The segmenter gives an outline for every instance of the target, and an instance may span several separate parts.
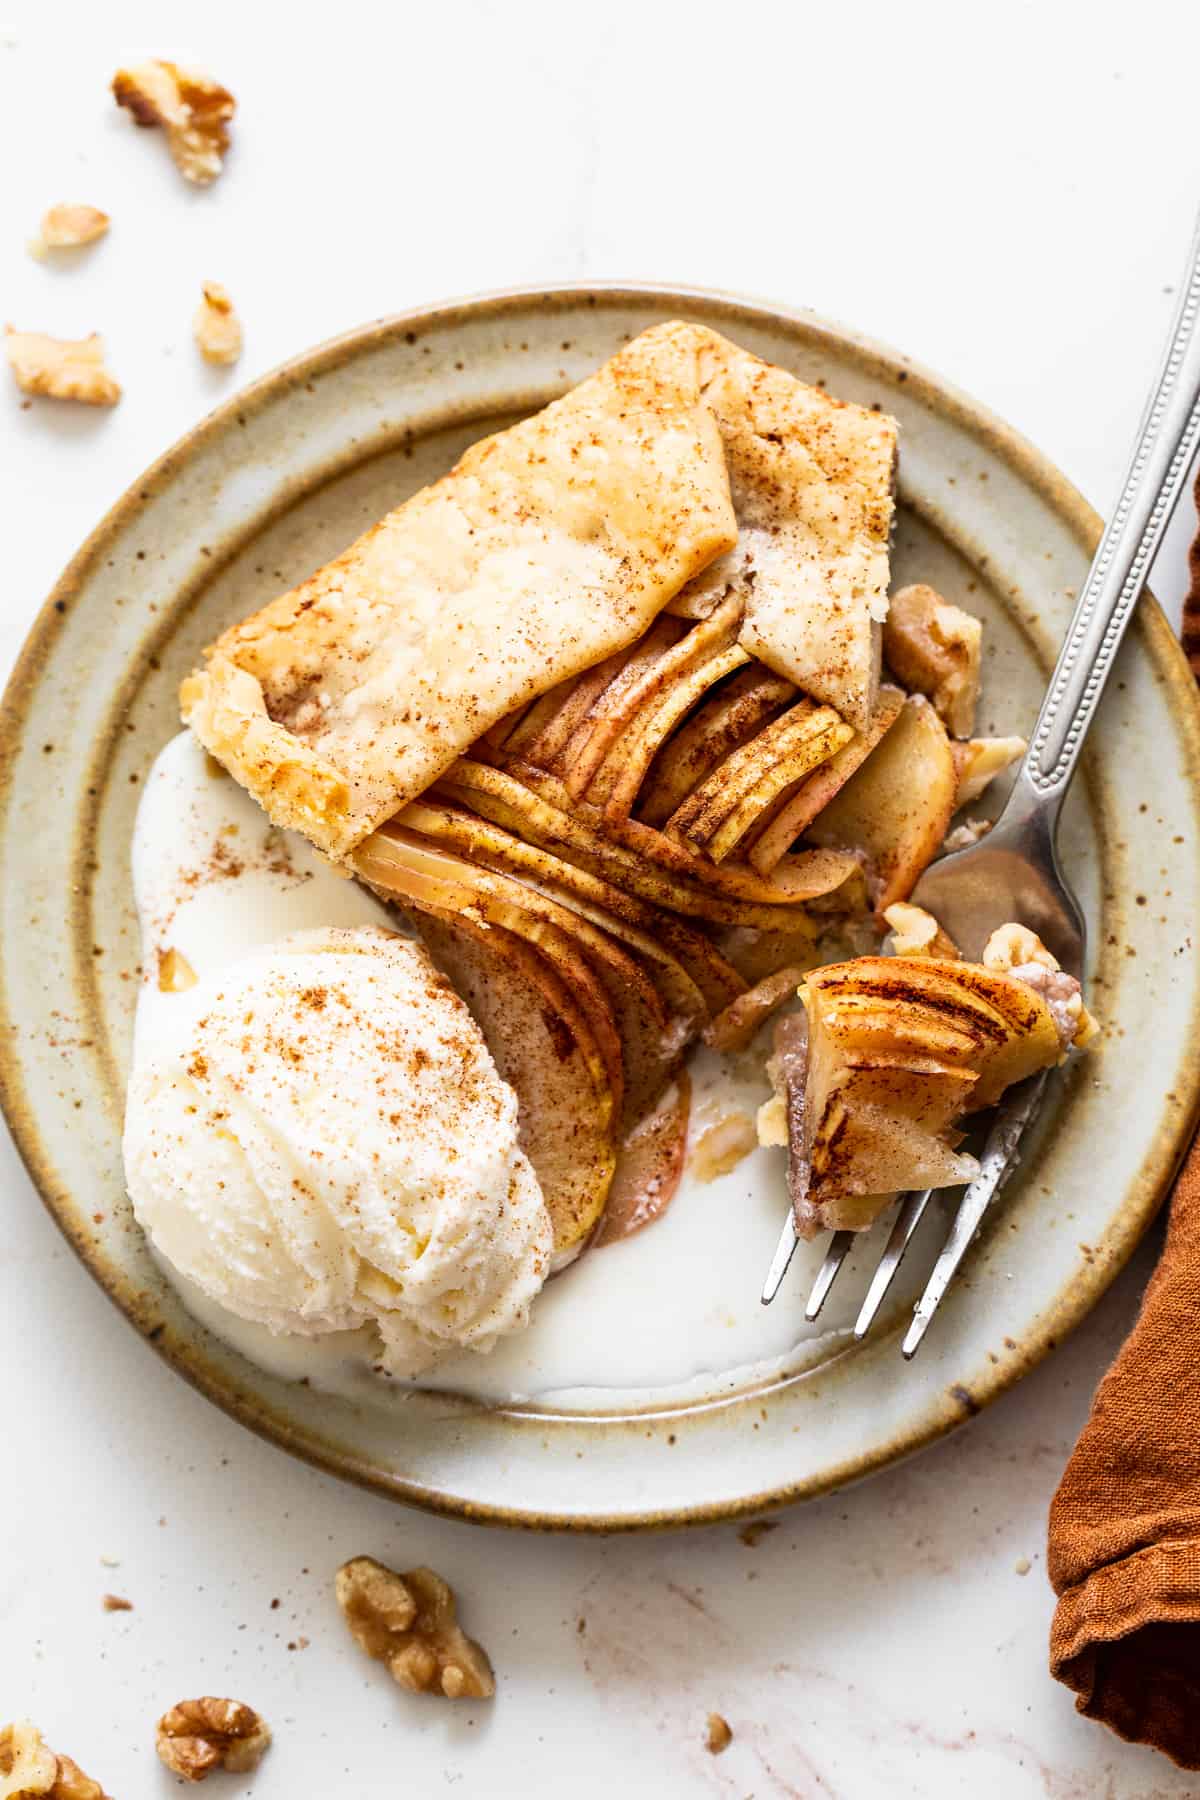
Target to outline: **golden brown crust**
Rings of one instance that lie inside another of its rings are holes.
[[[895,426],[881,415],[838,404],[698,326],[674,323],[646,331],[581,385],[534,417],[472,447],[448,476],[410,499],[309,580],[225,634],[182,690],[183,714],[205,744],[262,803],[276,824],[298,828],[337,859],[428,786],[488,730],[532,700],[634,643],[680,590],[740,545],[729,479],[734,477],[750,561],[740,573],[754,649],[775,668],[795,668],[814,694],[824,685],[837,693],[851,719],[873,703],[877,668],[877,612],[883,601]],[[782,563],[770,546],[783,531],[788,552]]]
[[[898,427],[889,415],[836,399],[701,328],[670,327],[694,331],[703,342],[704,394],[720,428],[739,525],[737,556],[743,566],[732,583],[746,594],[746,615],[739,641],[751,654],[813,698],[835,707],[858,731],[869,726],[879,687],[882,622],[888,611],[889,557]]]

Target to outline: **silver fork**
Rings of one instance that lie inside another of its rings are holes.
[[[910,898],[937,917],[965,955],[977,961],[993,929],[1014,920],[1035,930],[1068,973],[1083,978],[1086,927],[1079,904],[1059,865],[1056,836],[1061,807],[1116,654],[1200,440],[1200,229],[1198,225],[1163,362],[1142,419],[1123,489],[1079,598],[1025,757],[1003,812],[991,832],[974,846],[942,858],[923,875]],[[994,1197],[1018,1162],[1023,1133],[1037,1115],[1048,1081],[1043,1073],[1013,1088],[997,1109],[974,1181],[967,1187],[901,1346],[906,1359],[914,1355]],[[932,1196],[928,1190],[904,1195],[854,1328],[856,1338],[867,1334]],[[857,1235],[835,1231],[805,1309],[809,1320],[817,1317]],[[761,1294],[764,1305],[775,1298],[798,1242],[790,1212]]]

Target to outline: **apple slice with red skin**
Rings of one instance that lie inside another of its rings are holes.
[[[556,967],[587,1027],[580,1044],[594,1048],[599,1059],[597,1075],[607,1083],[614,1117],[621,1105],[622,1063],[620,1044],[604,992],[588,965],[578,956],[568,932],[563,929],[562,910],[543,905],[538,914],[520,904],[524,891],[516,883],[503,887],[503,878],[482,873],[473,866],[410,839],[380,832],[372,835],[352,853],[356,874],[385,899],[446,916],[468,916],[486,925],[504,928],[532,943],[551,967]]]
[[[642,708],[661,699],[676,682],[735,643],[743,608],[740,600],[732,600],[718,607],[710,618],[688,630],[665,650],[657,650],[652,657],[636,658],[600,698],[581,731],[564,750],[558,767],[571,794],[577,798],[585,794],[611,749]],[[659,629],[678,628],[679,622],[661,617],[642,641],[649,649]]]
[[[554,1231],[554,1267],[563,1268],[584,1249],[604,1211],[615,1165],[610,1096],[595,1080],[595,1055],[582,1048],[587,1030],[555,973],[528,943],[499,927],[485,927],[472,920],[423,911],[416,921],[423,940],[476,1019],[500,1073],[518,1095],[521,1144],[538,1177]]]
[[[569,693],[548,721],[522,752],[526,759],[540,767],[547,768],[555,766],[557,758],[590,713],[600,698],[629,662],[632,653],[628,648],[617,652],[576,679]]]
[[[671,683],[664,696],[649,703],[618,738],[587,789],[588,800],[603,807],[606,818],[629,815],[654,757],[678,724],[708,690],[749,661],[748,653],[736,644],[731,644]]]
[[[653,983],[672,1018],[683,1021],[689,1036],[699,1030],[713,1011],[719,1010],[741,989],[734,970],[700,932],[582,868],[476,814],[428,799],[412,803],[392,824],[410,828],[484,866],[528,880],[621,941]]]
[[[640,1119],[621,1141],[607,1206],[591,1245],[595,1249],[637,1233],[661,1215],[673,1199],[682,1175],[685,1160],[692,1088],[686,1070],[681,1067],[653,1110]]]
[[[602,760],[628,712],[636,709],[644,682],[679,640],[685,628],[676,620],[660,617],[629,651],[616,674],[602,689],[581,721],[553,759],[554,772],[586,785]]]
[[[625,936],[654,948],[652,939],[597,909],[594,918],[508,876],[459,859],[397,824],[367,840],[355,855],[358,872],[377,889],[396,894],[415,905],[466,913],[508,930],[534,945],[573,991],[604,1058],[616,1108],[626,1128],[654,1103],[687,1042],[712,1010],[702,1002],[701,1015],[672,1022],[644,966],[618,941]],[[741,992],[741,980],[731,968],[719,1002],[727,1005],[731,987]]]

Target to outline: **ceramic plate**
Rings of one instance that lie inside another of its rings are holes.
[[[230,401],[182,441],[125,496],[76,557],[38,620],[9,686],[0,727],[0,1073],[7,1116],[31,1173],[61,1229],[128,1319],[182,1374],[242,1421],[314,1463],[409,1502],[480,1520],[604,1529],[708,1521],[827,1491],[916,1449],[962,1422],[1034,1365],[1096,1302],[1155,1212],[1192,1126],[1200,1080],[1200,962],[1187,950],[1200,905],[1200,740],[1194,684],[1159,610],[1148,598],[1123,653],[1064,826],[1064,850],[1091,920],[1090,996],[1106,1034],[1056,1089],[1031,1149],[913,1365],[898,1355],[903,1294],[865,1347],[839,1329],[802,1343],[795,1359],[769,1376],[733,1380],[710,1351],[711,1374],[671,1401],[627,1392],[620,1404],[484,1405],[445,1394],[327,1396],[261,1372],[194,1322],[153,1264],[124,1196],[118,1144],[139,955],[127,860],[140,779],[177,724],[176,683],[216,632],[325,560],[406,494],[446,469],[464,444],[576,383],[641,328],[674,315],[700,320],[833,393],[888,409],[903,425],[896,575],[928,578],[984,615],[987,652],[982,729],[1028,730],[1098,531],[1098,520],[1064,479],[1007,428],[906,361],[812,318],[698,292],[616,288],[496,296],[375,324],[308,354]],[[776,1303],[799,1317],[809,1267],[799,1268]],[[834,1326],[848,1322],[863,1279],[850,1272]],[[924,1241],[911,1280],[923,1274],[935,1246]]]

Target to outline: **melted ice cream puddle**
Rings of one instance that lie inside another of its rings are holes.
[[[463,1355],[444,1362],[419,1384],[498,1403],[533,1398],[564,1404],[621,1404],[622,1398],[726,1392],[760,1375],[817,1361],[831,1337],[803,1324],[804,1269],[770,1309],[758,1297],[787,1207],[782,1154],[758,1149],[718,1180],[701,1184],[686,1169],[676,1198],[664,1216],[635,1236],[586,1254],[536,1299],[529,1331],[504,1341],[486,1357]],[[397,924],[363,888],[335,874],[300,837],[273,830],[256,804],[232,779],[217,774],[190,733],[182,733],[162,751],[145,785],[135,830],[134,869],[144,934],[136,1032],[159,1030],[182,996],[158,987],[158,953],[174,950],[203,981],[248,952],[298,930],[330,925]],[[167,1268],[189,1311],[218,1336],[270,1372],[344,1394],[389,1391],[368,1367],[372,1348],[364,1333],[340,1333],[321,1340],[280,1335],[234,1317]],[[752,1114],[770,1090],[748,1056],[732,1074],[728,1062],[701,1050],[690,1059],[694,1090],[692,1141],[724,1112],[737,1108]],[[867,1267],[875,1251],[872,1240],[861,1253]]]

